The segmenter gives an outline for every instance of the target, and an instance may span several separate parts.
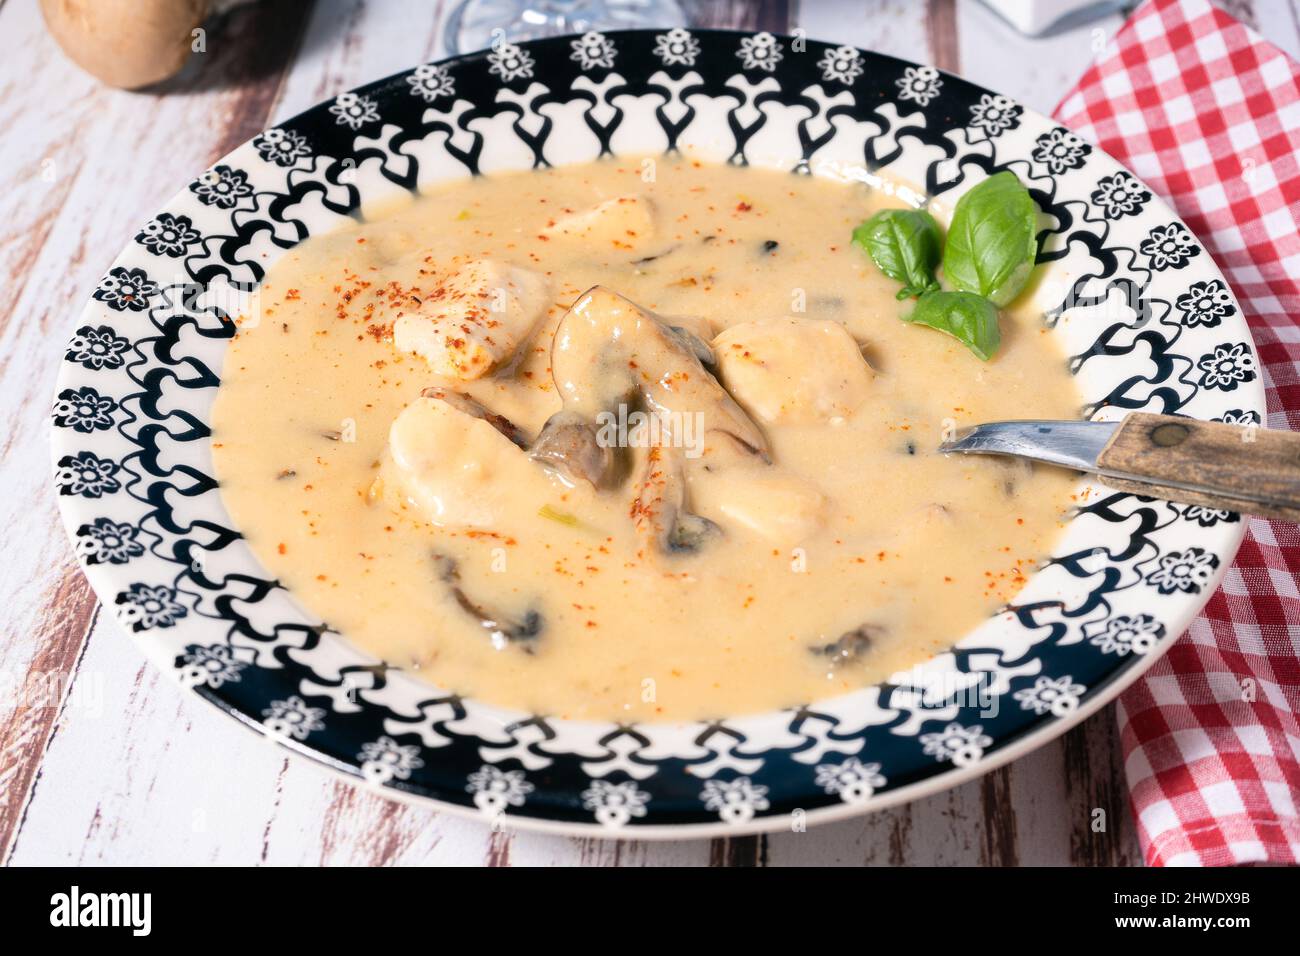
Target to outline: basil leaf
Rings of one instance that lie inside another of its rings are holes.
[[[999,307],[1008,305],[1023,288],[1033,267],[1036,254],[1037,208],[1032,198],[1013,173],[1004,170],[987,179],[961,197],[955,207],[943,256],[944,275],[947,282],[958,289],[983,295]]]
[[[921,296],[911,314],[903,318],[907,322],[930,327],[946,333],[958,339],[982,360],[988,361],[1000,346],[1000,334],[997,309],[989,300],[970,292],[933,291]]]
[[[918,296],[939,286],[933,274],[940,260],[941,235],[938,225],[928,213],[920,210],[889,209],[880,211],[853,230],[853,242],[866,252],[885,275],[905,284],[898,294],[899,299]]]

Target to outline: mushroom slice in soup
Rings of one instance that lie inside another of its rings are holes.
[[[583,480],[596,489],[606,484],[615,471],[614,445],[600,440],[597,426],[574,411],[562,409],[549,418],[529,450],[530,458],[551,469],[567,484],[572,485]]]
[[[464,380],[479,378],[509,363],[518,348],[530,335],[550,305],[550,283],[544,275],[486,258],[469,262],[441,279],[433,290],[423,297],[417,311],[396,319],[393,333],[395,348],[423,357],[435,375]]]
[[[529,654],[534,653],[534,646],[544,627],[543,616],[532,607],[518,616],[475,600],[468,595],[462,584],[457,561],[449,556],[435,553],[433,559],[440,580],[446,587],[460,609],[477,622],[489,635],[492,646],[497,650],[503,650],[514,644]]]
[[[489,409],[473,398],[463,393],[450,390],[437,386],[424,389],[421,393],[422,397],[444,402],[459,411],[471,416],[485,421],[521,449],[527,448],[529,443],[523,431],[506,417]]]
[[[663,317],[663,321],[669,325],[670,329],[696,356],[704,366],[712,371],[716,366],[716,356],[709,342],[712,336],[710,332],[701,331],[705,326],[697,320],[674,317]]]
[[[843,326],[834,321],[785,317],[740,323],[721,332],[714,341],[720,376],[735,399],[758,420],[774,424],[797,424],[816,423],[851,415],[868,397],[873,374],[855,341]]]
[[[622,195],[599,203],[587,209],[565,215],[547,224],[541,231],[541,235],[549,238],[564,237],[581,239],[598,247],[608,245],[620,250],[635,250],[643,248],[655,239],[654,207],[649,199],[635,195]]]
[[[690,338],[649,311],[598,285],[581,296],[556,327],[551,354],[552,375],[564,407],[546,423],[533,448],[533,455],[542,462],[591,482],[596,488],[608,483],[615,458],[593,455],[592,447],[609,447],[616,442],[599,437],[622,408],[633,406],[654,418],[663,435],[658,444],[679,445],[710,435],[728,438],[746,455],[765,462],[769,460],[765,435],[704,366]],[[568,434],[557,437],[560,428]]]
[[[843,634],[835,641],[815,646],[811,649],[813,653],[828,659],[832,666],[855,662],[863,658],[872,648],[876,638],[885,633],[885,628],[872,622],[863,624]]]
[[[645,466],[630,512],[636,534],[649,543],[655,552],[661,554],[692,554],[702,549],[709,539],[721,532],[715,523],[686,509],[686,484],[682,449],[657,445],[648,450]]]

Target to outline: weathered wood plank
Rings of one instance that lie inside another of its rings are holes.
[[[956,5],[956,0],[927,0],[926,19],[926,26],[931,63],[938,68],[955,73],[960,72],[960,49]]]
[[[0,714],[0,864],[6,859],[16,837],[23,809],[50,737],[56,716],[67,700],[76,663],[93,620],[96,604],[88,583],[73,561],[69,560],[63,567],[55,585],[47,594],[42,612],[38,619],[39,632],[34,635],[37,651],[22,682],[12,687],[11,708],[7,715]]]
[[[55,113],[68,127],[48,121],[49,107],[27,94],[24,87],[60,56],[51,44],[35,43],[44,27],[11,4],[0,10],[0,31],[13,45],[0,84],[0,161],[0,221],[6,224],[5,241],[0,242],[0,271],[8,278],[6,294],[0,302],[0,395],[9,414],[0,442],[0,469],[6,493],[0,504],[0,532],[8,542],[21,542],[0,566],[0,593],[5,594],[6,627],[0,634],[0,678],[6,690],[0,700],[0,861],[12,845],[23,807],[53,723],[96,605],[92,594],[72,562],[50,495],[46,415],[52,395],[56,342],[63,337],[38,294],[30,297],[35,269],[70,192],[81,157],[67,154],[75,150],[73,126],[93,109],[74,78],[69,78],[73,93],[66,108]],[[33,700],[31,692],[49,688],[52,696]]]
[[[836,3],[804,3],[797,12],[796,25],[807,31],[808,38],[839,44],[848,44],[915,61],[928,60],[928,39],[926,29],[926,4],[908,0],[846,0]]]
[[[271,110],[271,123],[278,123],[348,89],[444,55],[442,25],[453,0],[386,0],[380,5],[363,0],[320,0],[305,32],[300,49]]]
[[[290,66],[294,60],[315,0],[262,0],[255,6],[237,7],[210,26],[212,39],[207,52],[221,54],[210,62],[202,63],[200,71],[190,81],[188,72],[181,80],[179,92],[190,92],[187,85],[198,89],[229,88],[234,95],[223,112],[219,136],[213,146],[210,162],[224,155],[266,127]]]
[[[287,758],[283,751],[251,734],[144,662],[109,615],[98,621],[77,674],[77,684],[98,686],[99,694],[62,711],[12,855],[15,864],[247,864],[304,865],[347,863],[463,862],[483,859],[488,833],[486,827],[465,826],[465,840],[446,840],[428,824],[437,815],[426,809],[388,801],[336,779],[331,773],[304,760]]]
[[[7,407],[17,411],[3,437],[6,488],[9,493],[0,509],[0,530],[8,541],[24,541],[0,571],[0,588],[16,597],[8,604],[9,626],[0,638],[0,666],[6,685],[22,690],[43,687],[66,690],[89,628],[95,599],[70,559],[49,490],[45,432],[59,345],[70,331],[69,321],[105,263],[82,255],[83,250],[102,247],[106,254],[123,244],[112,232],[120,227],[95,191],[118,171],[144,172],[150,159],[167,155],[166,149],[142,159],[128,151],[106,149],[106,137],[141,132],[132,122],[145,98],[104,90],[69,64],[47,36],[35,4],[9,5],[0,10],[0,31],[11,45],[0,87],[0,102],[5,102],[0,138],[6,147],[0,157],[0,216],[10,237],[0,245],[0,268],[12,279],[0,309],[0,390]],[[6,853],[62,699],[58,692],[34,705],[28,692],[8,694],[0,712],[0,859]],[[240,57],[209,56],[206,63],[236,71],[247,68],[248,49],[231,47]],[[29,95],[33,86],[62,92],[67,99],[52,111],[48,98]],[[255,95],[246,90],[234,95],[230,115],[240,115],[240,99]],[[195,159],[200,169],[209,156]]]
[[[1018,824],[1015,805],[1010,798],[1013,768],[1005,765],[986,774],[980,780],[980,798],[983,811],[983,838],[980,849],[980,864],[986,866],[1013,866],[1018,864]]]
[[[792,13],[797,4],[797,0],[695,0],[682,4],[692,27],[761,30],[777,33],[788,33],[792,23]]]
[[[231,87],[228,81],[276,58],[276,44],[254,24],[268,12],[282,31],[293,22],[292,9],[283,3],[231,13],[228,22],[233,42],[195,58],[192,68],[170,85],[175,97],[106,90],[70,64],[46,34],[36,4],[6,4],[0,11],[0,31],[9,47],[0,86],[0,141],[5,145],[0,155],[0,222],[5,223],[6,239],[0,246],[0,269],[11,279],[0,309],[0,394],[14,413],[2,439],[6,496],[0,507],[0,531],[8,542],[22,541],[0,568],[0,590],[9,595],[7,627],[0,637],[0,671],[7,687],[77,689],[72,677],[95,607],[93,595],[72,562],[50,491],[46,430],[60,348],[91,286],[143,217],[221,151],[221,127],[207,113],[225,118],[240,140],[265,94],[260,82]],[[15,692],[0,703],[0,859],[14,842],[14,831],[64,698],[57,695],[33,707],[31,698]],[[32,88],[59,91],[59,99],[29,95]]]
[[[1065,784],[1068,811],[1064,822],[1069,824],[1069,861],[1075,865],[1110,866],[1141,865],[1143,861],[1138,844],[1122,762],[1120,737],[1112,708],[1068,732],[1061,741],[1064,756]]]

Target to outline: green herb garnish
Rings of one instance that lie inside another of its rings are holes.
[[[943,254],[944,279],[957,289],[984,296],[999,308],[1008,305],[1022,290],[1033,267],[1036,255],[1037,208],[1031,196],[1013,173],[1004,171],[992,176],[962,196],[955,207]]]
[[[940,229],[934,219],[925,211],[890,209],[880,211],[853,230],[853,242],[865,251],[885,275],[904,284],[897,297],[901,299],[920,296],[939,287],[933,274],[939,263],[942,240]]]
[[[558,510],[547,504],[538,509],[538,515],[544,518],[572,527],[578,527],[581,523],[577,517],[571,514]]]
[[[999,347],[998,308],[1008,305],[1023,290],[1036,261],[1037,206],[1031,196],[1013,173],[1003,170],[967,192],[957,203],[945,242],[934,219],[922,210],[883,210],[853,230],[853,242],[868,254],[884,274],[904,284],[897,298],[918,297],[917,305],[904,321],[934,328],[957,338],[982,360],[989,361]],[[944,285],[957,291],[942,291],[934,273],[942,257]]]
[[[998,310],[990,301],[979,295],[964,291],[931,291],[920,297],[913,311],[903,319],[909,323],[922,325],[947,333],[962,342],[981,360],[988,361],[996,352],[1000,343],[1000,332],[998,324]]]

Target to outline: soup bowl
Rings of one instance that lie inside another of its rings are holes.
[[[305,608],[259,564],[226,511],[212,467],[210,413],[236,317],[253,308],[267,267],[298,243],[405,194],[457,178],[591,161],[603,156],[684,153],[711,162],[754,165],[866,184],[941,210],[990,173],[1013,170],[1041,208],[1040,260],[1030,295],[1077,381],[1085,419],[1142,410],[1259,424],[1264,404],[1248,329],[1218,269],[1173,211],[1112,159],[1048,119],[952,75],[866,51],[756,33],[674,30],[613,32],[516,44],[419,67],[343,94],[251,139],[201,174],[138,231],[95,289],[64,353],[53,413],[54,486],[79,558],[98,596],[151,659],[191,690],[253,730],[382,792],[527,828],[673,838],[780,829],[842,818],[958,784],[1042,744],[1103,706],[1147,668],[1189,624],[1227,570],[1244,531],[1238,515],[1114,492],[1081,478],[1057,544],[1010,604],[932,658],[877,685],[773,713],[726,715],[708,721],[625,724],[516,712],[447,692],[360,651]]]

